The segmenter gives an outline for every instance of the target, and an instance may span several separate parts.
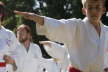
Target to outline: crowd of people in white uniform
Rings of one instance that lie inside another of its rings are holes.
[[[30,27],[25,24],[21,24],[21,25],[17,27],[16,34],[16,35],[11,31],[3,27],[3,22],[5,15],[5,10],[3,2],[0,2],[0,72],[108,72],[108,27],[103,24],[100,19],[105,12],[105,8],[104,6],[105,0],[82,0],[83,7],[82,10],[83,14],[86,16],[83,20],[74,18],[68,19],[61,19],[59,20],[48,17],[42,16],[40,16],[36,14],[27,12],[15,11],[13,12],[15,13],[22,16],[27,19],[32,20],[37,23],[37,28],[38,34],[46,35],[51,41],[40,41],[40,44],[43,44],[44,47],[47,52],[52,58],[50,59],[46,59],[42,57],[42,53],[39,46],[36,44],[32,42],[31,30]],[[64,45],[61,45],[57,43],[56,43],[52,41],[56,41],[64,43]]]

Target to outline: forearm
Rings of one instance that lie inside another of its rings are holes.
[[[16,71],[17,69],[16,63],[12,63],[13,70]]]

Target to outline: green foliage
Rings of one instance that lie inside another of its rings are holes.
[[[4,24],[5,26],[6,27],[12,30],[15,28],[16,28],[17,24],[19,24],[19,20],[17,19],[18,17],[17,18],[13,12],[15,10],[25,11],[29,11],[30,12],[31,11],[32,13],[33,9],[32,7],[35,5],[35,1],[33,0],[0,0],[3,1],[5,3],[6,7],[5,6],[6,14],[8,16],[6,16]]]
[[[42,15],[44,15],[55,18],[59,19],[63,18],[67,19],[66,18],[76,17],[77,18],[81,17],[79,18],[83,18],[83,16],[81,12],[82,5],[81,4],[80,0],[38,0],[41,6],[40,9],[42,13]],[[46,6],[43,5],[46,4]]]

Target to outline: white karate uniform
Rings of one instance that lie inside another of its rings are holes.
[[[105,52],[105,57],[104,64],[104,68],[108,68],[108,50],[106,51]]]
[[[105,44],[106,42],[106,45],[104,51],[105,55],[104,53],[104,68],[108,68],[108,40],[106,40]],[[108,33],[107,32],[106,37],[108,37]]]
[[[54,58],[58,59],[57,62],[57,63],[61,69],[62,72],[66,72],[67,68],[68,67],[70,62],[69,61],[68,55],[69,57],[67,50],[66,50],[64,45],[62,45],[52,42],[50,42],[51,46],[45,45],[44,46],[44,47],[48,54]]]
[[[54,61],[42,58],[42,54],[40,48],[38,47],[39,46],[33,43],[30,43],[30,46],[28,52],[26,51],[25,47],[21,44],[19,44],[17,50],[16,49],[17,52],[15,60],[16,60],[17,69],[16,72],[44,72],[44,69],[47,70],[45,72],[47,71],[48,72],[60,72],[60,69],[59,68]]]
[[[5,54],[11,55],[13,51],[15,51],[17,43],[18,42],[16,38],[14,33],[11,31],[7,29],[6,29],[2,26],[0,30],[0,56],[1,60],[3,56]]]
[[[61,70],[58,64],[54,61],[52,60],[54,59],[39,59],[38,71],[36,72],[61,72]]]
[[[39,59],[43,58],[42,57],[42,54],[40,49],[39,46],[33,43],[30,43],[30,46],[28,52],[27,51],[25,47],[21,44],[18,45],[17,47],[18,47],[16,51],[17,51],[17,54],[15,59],[17,67],[17,68],[16,72],[37,72],[39,63]]]
[[[64,20],[66,19],[57,20],[52,18],[46,17],[44,17],[44,26],[40,28],[46,27],[44,28],[46,29],[45,33],[43,32],[49,39],[62,42],[66,44],[68,49],[69,55],[70,53],[70,58],[71,62],[74,67],[79,69],[83,71],[84,72],[103,72],[104,62],[104,48],[106,47],[104,47],[106,43],[105,42],[107,39],[106,34],[108,30],[108,28],[105,26],[100,22],[101,29],[100,38],[94,27],[90,23],[86,17],[84,20],[79,19],[75,19],[75,18]]]
[[[11,56],[12,57],[15,52],[16,47],[18,42],[14,33],[11,31],[7,29],[2,26],[0,29],[0,59],[3,59],[3,57],[5,54]],[[12,66],[8,64],[7,64],[6,68],[8,72],[12,72],[13,69],[11,68]]]

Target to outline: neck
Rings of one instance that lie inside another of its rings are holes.
[[[101,28],[99,20],[98,22],[91,22],[91,23],[97,32],[100,37]]]
[[[25,48],[29,48],[30,44],[30,41],[28,40],[24,42],[23,43],[23,44]]]

